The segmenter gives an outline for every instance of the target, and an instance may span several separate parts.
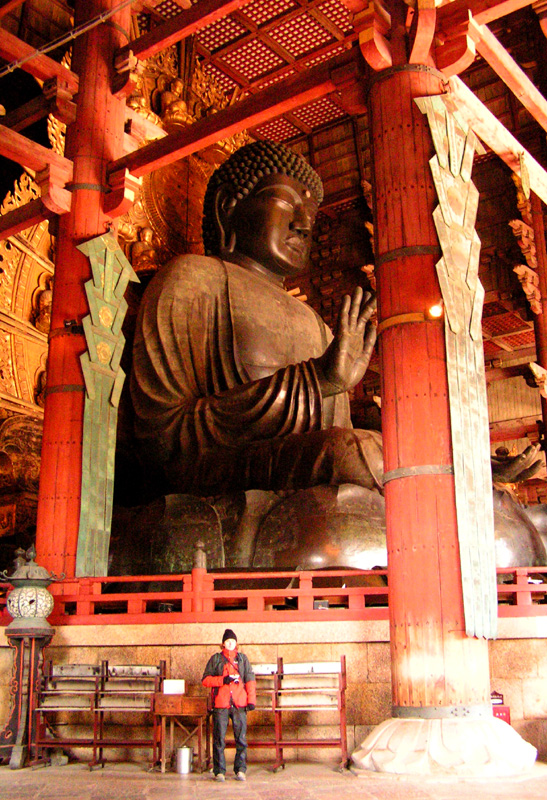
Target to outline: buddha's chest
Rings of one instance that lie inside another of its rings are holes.
[[[279,369],[321,355],[327,344],[327,332],[325,327],[310,308],[281,289],[263,280],[238,269],[229,279],[230,305],[235,346],[239,360],[251,380],[267,376]]]

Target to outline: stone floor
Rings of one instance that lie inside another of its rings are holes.
[[[225,797],[247,800],[363,800],[505,800],[547,800],[547,764],[536,764],[528,777],[492,780],[407,778],[369,773],[357,776],[351,772],[338,773],[333,765],[322,763],[288,763],[286,769],[274,774],[266,764],[250,764],[246,783],[236,782],[230,773],[225,783],[216,783],[210,775],[149,772],[142,765],[126,764],[106,764],[105,768],[90,772],[84,763],[73,763],[66,766],[39,767],[13,771],[6,766],[0,767],[0,800],[216,800]]]

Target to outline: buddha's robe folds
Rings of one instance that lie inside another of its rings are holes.
[[[237,265],[204,256],[188,255],[173,260],[150,282],[141,305],[134,346],[131,389],[136,418],[136,431],[146,465],[161,474],[165,490],[207,495],[250,489],[284,490],[324,484],[354,483],[370,488],[380,487],[382,464],[379,434],[351,429],[347,394],[322,399],[313,360],[324,352],[333,334],[312,309],[267,279]]]

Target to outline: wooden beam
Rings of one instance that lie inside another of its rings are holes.
[[[37,198],[9,212],[4,215],[0,215],[0,240],[4,240],[47,219],[51,219],[55,217],[55,213],[45,207],[40,198]]]
[[[21,69],[31,74],[39,80],[44,81],[53,78],[60,78],[67,86],[72,95],[76,94],[78,90],[78,76],[73,72],[51,58],[44,54],[38,54],[21,65]],[[0,33],[0,57],[9,62],[16,62],[37,52],[35,49],[4,29]]]
[[[437,8],[438,28],[450,35],[454,19],[467,19],[469,11],[478,24],[486,24],[532,4],[533,0],[497,0],[455,0]]]
[[[250,0],[200,0],[200,2],[140,37],[118,51],[116,59],[125,57],[130,51],[139,59],[146,59],[171,45],[184,39],[211,23],[225,16],[246,4]]]
[[[539,413],[534,417],[526,417],[501,421],[490,424],[490,442],[508,441],[525,438],[530,434],[538,435],[538,427],[537,423],[540,417]]]
[[[547,204],[547,172],[473,93],[456,75],[448,79],[448,93],[441,96],[450,111],[457,110],[481,140],[491,148],[511,169],[516,174],[521,178],[521,157],[523,158],[529,177],[530,188]]]
[[[32,99],[18,108],[7,113],[2,119],[2,124],[15,131],[22,130],[51,113],[60,121],[68,125],[75,121],[76,107],[72,100],[72,96],[60,85],[61,81],[56,78],[45,83],[42,94]]]
[[[59,155],[54,151],[32,141],[26,137],[0,124],[0,155],[12,160],[24,167],[28,168],[37,172],[41,172],[52,166],[65,184],[72,179],[73,166],[71,161]]]
[[[485,25],[479,25],[474,18],[469,21],[469,34],[475,43],[477,51],[489,64],[541,126],[547,131],[547,101],[503,46]]]
[[[23,4],[24,0],[4,0],[0,4],[0,19],[2,18]]]
[[[486,383],[489,384],[502,380],[506,380],[515,377],[521,377],[525,380],[525,377],[530,375],[530,369],[528,365],[529,361],[520,365],[514,365],[505,367],[489,368],[485,370]]]
[[[472,15],[478,25],[484,25],[517,10],[530,5],[533,0],[507,0],[501,3],[494,0],[455,0],[437,8],[437,22],[435,34],[435,59],[438,69],[444,72],[448,77],[461,73],[472,63],[476,55],[474,42],[469,31],[469,20]]]
[[[232,136],[246,129],[255,127],[307,103],[320,98],[340,88],[339,79],[347,84],[349,77],[346,67],[353,65],[358,69],[353,53],[343,54],[328,64],[321,64],[306,72],[291,77],[284,82],[272,85],[266,89],[170,135],[161,140],[156,141],[110,164],[108,168],[109,175],[126,168],[135,176],[139,177],[196,152],[224,138]]]
[[[20,131],[33,124],[48,115],[50,108],[50,101],[43,95],[41,94],[21,106],[9,112],[1,118],[4,126],[15,131]]]

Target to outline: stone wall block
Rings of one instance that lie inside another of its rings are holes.
[[[190,645],[188,646],[173,646],[171,649],[171,660],[169,677],[176,679],[184,679],[187,684],[187,693],[196,694],[206,693],[207,690],[201,685],[202,675],[208,660],[218,648],[206,645]]]
[[[374,725],[378,724],[391,716],[392,703],[391,692],[391,684],[387,683],[372,683],[366,684],[355,691],[351,691],[348,704],[348,720],[351,724],[355,724],[359,723],[367,725]]]
[[[346,656],[346,671],[348,684],[363,684],[367,682],[369,673],[369,654],[370,644],[360,643],[349,643],[343,646],[343,651]],[[387,680],[391,679],[388,676]]]
[[[337,660],[336,656],[333,657],[333,647],[331,643],[312,643],[300,644],[286,644],[278,646],[278,655],[282,657],[285,663],[292,663]]]
[[[534,719],[547,717],[547,678],[529,678],[522,681],[523,707],[523,715],[524,719]]]
[[[538,667],[534,645],[534,640],[522,640],[495,640],[490,643],[491,676],[494,684],[497,678],[513,678],[517,675],[522,678],[535,678],[538,674]]]
[[[389,643],[377,642],[375,643],[368,643],[367,647],[368,661],[368,680],[372,682],[391,682],[391,665],[390,648]]]

